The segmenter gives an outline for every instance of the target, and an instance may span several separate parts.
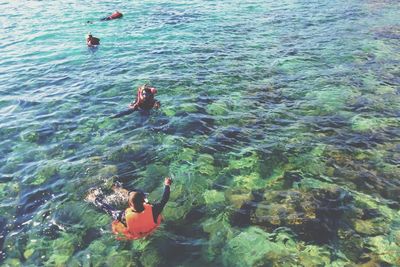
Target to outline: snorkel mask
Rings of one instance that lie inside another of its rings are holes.
[[[145,84],[142,87],[142,92],[143,96],[144,94],[148,95],[149,94],[153,95],[157,94],[157,89],[154,87],[149,86],[151,85]]]

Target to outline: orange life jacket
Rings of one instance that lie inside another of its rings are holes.
[[[157,219],[157,223],[154,222],[152,209],[152,205],[144,203],[144,211],[140,212],[134,212],[131,208],[127,208],[125,211],[126,226],[118,220],[113,221],[112,225],[112,229],[113,233],[117,235],[117,239],[129,239],[129,240],[142,238],[150,235],[153,231],[157,229],[161,222],[162,218],[160,214]]]

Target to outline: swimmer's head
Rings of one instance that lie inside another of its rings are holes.
[[[153,87],[151,87],[150,90],[151,94],[155,95],[156,93],[157,95],[157,89]]]
[[[140,212],[144,210],[143,204],[147,202],[146,194],[140,191],[134,191],[129,193],[128,202],[129,206],[135,210],[135,211]]]
[[[151,85],[145,84],[144,83],[143,87],[144,90],[142,90],[148,92],[148,93],[153,95],[157,94],[157,89],[154,87],[149,86]]]

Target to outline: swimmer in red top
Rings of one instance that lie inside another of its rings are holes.
[[[104,21],[110,20],[117,19],[124,17],[123,16],[123,14],[118,11],[115,11],[113,14],[107,17],[105,17],[99,20]]]
[[[100,39],[93,36],[92,35],[90,32],[87,36],[86,42],[87,40],[87,46],[89,47],[93,47],[99,45],[100,45]]]
[[[123,17],[123,14],[121,12],[117,11],[114,12],[114,13],[109,16],[105,17],[100,19],[100,21],[106,21],[111,20],[118,19]],[[93,24],[93,21],[87,21],[87,23],[92,24]]]
[[[154,87],[145,84],[143,85],[138,87],[136,98],[130,105],[129,103],[128,109],[121,112],[117,114],[112,116],[111,118],[118,118],[132,113],[135,111],[139,111],[148,112],[152,109],[156,109],[160,108],[161,105],[159,101],[155,99],[155,95],[157,94],[157,89]]]
[[[128,106],[129,109],[136,110],[144,110],[148,111],[153,108],[158,109],[160,106],[160,102],[158,101],[154,98],[157,93],[157,89],[154,87],[149,86],[148,84],[144,84],[144,85],[138,87],[136,99]]]

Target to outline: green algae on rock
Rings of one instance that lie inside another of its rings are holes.
[[[214,102],[207,106],[206,110],[208,114],[216,116],[220,116],[225,115],[228,113],[228,106],[225,102],[224,100],[219,100],[215,102]]]
[[[35,178],[30,184],[35,185],[39,185],[54,177],[58,174],[59,170],[59,164],[50,162],[44,166],[43,166],[39,169]]]
[[[254,200],[254,196],[252,195],[251,190],[247,190],[242,188],[237,188],[239,189],[229,189],[225,191],[225,197],[234,208],[239,209],[245,203]]]
[[[268,241],[269,235],[260,229],[253,227],[244,231],[234,238],[228,243],[224,249],[222,254],[223,262],[225,266],[255,266],[257,262],[259,262],[269,253],[280,250],[279,246],[273,243]],[[291,253],[283,249],[281,253],[287,253],[287,254]],[[242,251],[251,251],[251,253],[247,253],[243,254]]]
[[[307,105],[313,105],[314,107],[313,109],[308,111],[308,115],[324,115],[333,113],[344,108],[347,100],[360,94],[354,90],[350,87],[340,86],[338,87],[324,88],[323,90],[308,92],[305,98],[310,101]]]
[[[227,215],[223,213],[221,213],[214,218],[210,218],[203,222],[202,225],[203,231],[209,234],[209,240],[205,249],[206,260],[210,262],[217,260],[225,245],[227,241],[233,238],[237,232],[229,223],[229,219]]]
[[[356,115],[351,119],[352,125],[352,130],[358,132],[366,132],[375,131],[392,125],[394,126],[399,125],[399,120],[388,118],[367,118],[363,117],[360,115]]]
[[[208,205],[210,205],[223,202],[225,201],[224,193],[216,190],[206,190],[203,195],[205,202]]]
[[[400,265],[400,248],[399,244],[384,236],[375,236],[377,237],[372,237],[368,239],[367,243],[372,250],[371,254],[376,255],[380,262],[385,264],[389,264],[395,266]]]
[[[214,157],[208,154],[200,154],[199,156],[198,154],[197,160],[195,163],[197,171],[202,175],[210,176],[214,176],[215,174],[215,169],[213,164],[214,162]]]
[[[294,237],[283,230],[279,229],[273,233],[267,233],[256,227],[249,227],[228,242],[223,250],[222,256],[223,262],[225,266],[263,266],[267,261],[270,266],[324,266],[331,263],[330,254],[325,248],[311,245],[298,244],[294,241]],[[250,253],[242,253],[246,251]]]
[[[266,188],[266,181],[260,177],[259,173],[254,172],[246,175],[239,175],[234,177],[233,180],[233,186],[237,188],[256,189]]]

